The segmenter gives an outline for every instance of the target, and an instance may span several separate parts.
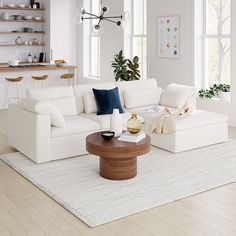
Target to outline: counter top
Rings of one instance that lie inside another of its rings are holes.
[[[0,64],[0,73],[6,73],[17,72],[38,71],[55,70],[73,70],[77,69],[77,67],[72,65],[68,65],[61,67],[55,66],[57,65],[49,64],[40,64],[39,62],[40,66],[35,66],[33,63],[32,66],[28,65],[28,64],[24,67],[9,67],[8,64]]]

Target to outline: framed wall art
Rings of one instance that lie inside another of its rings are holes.
[[[180,29],[179,27],[180,17],[178,16],[160,16],[162,17],[158,17],[158,34],[157,38],[158,42],[157,41],[158,48],[158,52],[157,53],[158,57],[163,58],[169,58],[174,59],[179,58],[180,52],[179,53],[180,48],[179,41],[180,32],[179,34]]]

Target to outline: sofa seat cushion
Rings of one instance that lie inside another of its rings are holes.
[[[196,110],[190,114],[176,121],[175,127],[176,131],[180,131],[184,130],[197,128],[209,126],[223,123],[227,123],[228,119],[226,116],[217,113],[200,110]],[[159,115],[164,108],[163,106],[157,106],[160,110],[160,112],[152,113],[144,112],[148,109],[152,108],[154,106],[150,106],[139,108],[131,109],[127,109],[128,112],[134,112],[138,114],[142,117],[144,118],[145,128],[146,132],[149,132],[153,119],[154,119]]]
[[[110,129],[110,115],[99,115],[99,116],[95,113],[85,114],[87,113],[83,113],[79,115],[85,118],[90,119],[95,122],[99,124],[100,125],[102,130]],[[121,114],[123,123],[123,127],[126,128],[127,121],[131,118],[131,113],[127,112]]]
[[[52,138],[70,135],[81,133],[97,131],[101,130],[100,129],[100,125],[96,122],[92,121],[94,120],[84,118],[84,117],[79,116],[75,115],[77,116],[68,116],[64,117],[66,124],[67,125],[63,128],[53,127],[51,129],[51,136]]]

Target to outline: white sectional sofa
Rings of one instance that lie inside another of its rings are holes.
[[[138,113],[144,120],[145,131],[151,136],[151,145],[173,152],[179,152],[227,141],[228,137],[228,130],[227,117],[219,114],[198,110],[195,109],[195,91],[192,87],[177,85],[171,85],[164,91],[158,87],[155,79],[150,79],[142,81],[84,84],[73,86],[38,89],[30,89],[28,92],[28,98],[47,101],[57,107],[65,121],[65,127],[58,127],[52,126],[52,118],[50,114],[42,113],[38,113],[21,105],[10,105],[9,109],[8,132],[8,138],[9,144],[30,158],[36,163],[40,163],[86,154],[86,150],[85,139],[88,134],[101,130],[107,130],[110,126],[110,115],[97,116],[96,111],[96,103],[92,92],[92,88],[101,89],[110,89],[118,87],[119,89],[121,104],[126,112],[122,114],[124,128],[132,112]],[[147,108],[158,106],[162,107],[171,106],[177,108],[187,103],[194,110],[192,114],[176,122],[175,126],[176,132],[169,134],[165,134],[149,133],[152,120],[157,114],[145,112]]]

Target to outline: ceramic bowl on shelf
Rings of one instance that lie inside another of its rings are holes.
[[[7,4],[7,7],[12,8],[16,7],[15,6],[15,4],[11,3]]]
[[[42,19],[40,16],[36,16],[35,18],[34,16],[34,20],[39,21],[43,20]]]
[[[26,20],[32,20],[33,18],[34,17],[29,15],[27,16],[23,16],[23,19]]]
[[[65,60],[55,60],[55,65],[59,67],[67,66],[65,65],[67,64]]]
[[[21,8],[26,8],[27,5],[25,4],[19,4],[18,7]]]

